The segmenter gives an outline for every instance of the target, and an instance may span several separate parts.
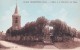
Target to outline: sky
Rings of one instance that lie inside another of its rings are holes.
[[[21,24],[22,28],[27,22],[35,21],[38,17],[45,16],[45,18],[49,19],[47,20],[52,20],[59,19],[67,23],[67,25],[73,28],[77,28],[75,29],[80,30],[80,0],[17,0],[18,9],[20,10],[18,10],[20,15],[21,15]],[[12,16],[14,12],[16,5],[16,0],[0,0],[0,31],[6,32],[6,30],[12,26]]]

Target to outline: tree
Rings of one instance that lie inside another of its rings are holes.
[[[31,35],[35,35],[36,31],[36,22],[29,22],[31,23],[27,23],[24,27],[24,29],[27,36],[28,34]]]
[[[59,19],[53,20],[50,22],[50,24],[54,29],[52,33],[53,33],[52,42],[54,40],[54,41],[58,41],[59,40],[59,41],[65,41],[65,40],[68,40],[74,38],[76,36],[76,29],[69,27],[65,22],[60,21]],[[59,40],[60,39],[60,40]]]
[[[8,36],[11,36],[12,28],[11,26],[6,32],[7,37]]]
[[[41,39],[43,39],[44,34],[43,30],[46,25],[48,24],[48,20],[44,17],[42,17],[44,16],[37,18],[36,23],[36,27],[38,35],[40,38]]]
[[[80,38],[80,31],[77,31],[76,33],[76,37],[79,38]]]

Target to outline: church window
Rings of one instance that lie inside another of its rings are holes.
[[[18,23],[18,20],[15,20],[15,23]]]
[[[18,23],[18,18],[15,18],[15,23]]]

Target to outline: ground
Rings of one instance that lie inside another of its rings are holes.
[[[80,50],[80,39],[75,38],[74,41],[62,42],[57,42],[52,45],[46,45],[42,47],[44,48],[39,48],[29,47],[21,45],[14,43],[1,40],[0,41],[0,50],[47,50],[45,49],[50,50],[54,50],[52,49],[59,50],[66,50],[64,49],[68,50],[72,49],[70,50]],[[40,47],[40,45],[35,45],[35,47]]]

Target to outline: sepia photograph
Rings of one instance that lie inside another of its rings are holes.
[[[80,50],[80,0],[0,0],[0,50]]]

